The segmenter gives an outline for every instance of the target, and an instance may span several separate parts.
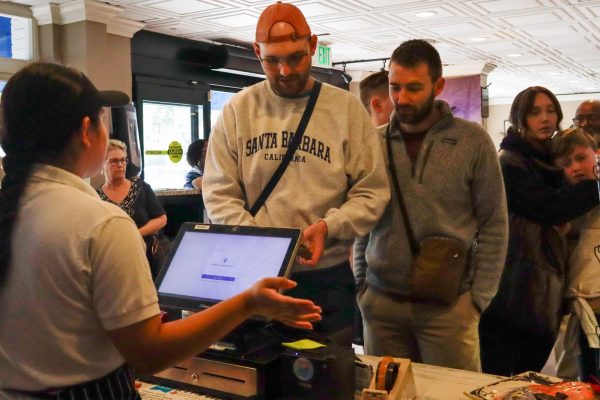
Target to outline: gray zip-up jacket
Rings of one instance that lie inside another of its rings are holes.
[[[473,301],[479,310],[483,311],[496,293],[505,258],[507,245],[507,207],[502,175],[495,147],[487,132],[478,124],[453,117],[448,105],[442,101],[436,101],[436,106],[443,116],[428,130],[414,166],[407,154],[395,115],[391,121],[391,145],[400,186],[417,242],[431,235],[447,236],[463,241],[466,248],[470,248],[477,237],[477,245],[472,253],[473,258],[469,269],[461,285],[461,293],[470,290]],[[412,257],[404,223],[395,193],[392,189],[392,198],[379,222],[370,234],[357,240],[354,247],[354,273],[359,286],[365,278],[368,285],[385,292],[402,296],[408,296],[408,273]],[[383,125],[379,130],[386,159],[385,134],[388,125]]]

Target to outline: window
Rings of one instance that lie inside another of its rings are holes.
[[[210,113],[210,118],[212,126],[216,122],[219,116],[224,104],[236,93],[232,92],[227,92],[215,90],[211,90]]]
[[[8,14],[0,14],[0,57],[14,59],[25,60],[29,60],[33,58],[32,45],[32,20],[28,18],[6,15]]]
[[[0,96],[2,92],[3,91],[5,86],[7,82],[6,80],[0,80]],[[0,157],[4,157],[5,156],[5,152],[3,150],[1,146],[0,149]]]
[[[204,127],[205,123],[214,124],[220,113],[223,105],[236,93],[211,90],[210,115],[210,123],[204,115],[204,106],[200,104],[186,104],[146,100],[142,101],[144,157],[144,180],[155,189],[174,189],[183,188],[186,173],[191,169],[186,160],[187,149],[195,138],[206,138],[207,131]]]
[[[208,103],[208,85],[196,82],[185,82],[145,76],[134,76],[134,100],[138,115],[143,163],[142,178],[151,185],[153,189],[182,189],[185,181],[185,175],[191,169],[186,160],[186,154],[190,143],[195,139],[205,137],[210,115]]]
[[[0,2],[0,93],[2,92],[9,78],[36,57],[37,52],[33,44],[34,40],[33,28],[34,24],[30,11],[28,7],[6,2]],[[4,157],[5,153],[0,146],[0,157]]]
[[[144,180],[155,189],[166,189],[183,188],[186,173],[191,169],[186,160],[187,149],[195,136],[193,132],[203,132],[203,108],[195,105],[186,104],[166,103],[143,101],[143,130],[144,152]]]

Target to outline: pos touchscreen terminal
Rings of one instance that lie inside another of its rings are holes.
[[[160,305],[193,311],[201,310],[239,293],[247,289],[260,279],[266,277],[287,277],[293,267],[301,236],[301,229],[245,226],[233,226],[187,222],[182,225],[166,259],[156,282]]]

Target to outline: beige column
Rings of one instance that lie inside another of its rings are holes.
[[[120,90],[132,96],[131,51],[130,40],[134,33],[143,27],[142,23],[119,17],[122,12],[120,7],[89,0],[78,0],[59,5],[50,3],[31,8],[38,25],[39,53],[41,61],[54,62],[79,69],[87,75],[99,89],[111,89]]]
[[[120,90],[132,97],[131,40],[132,35],[143,27],[142,23],[121,18],[122,9],[116,6],[89,0],[77,0],[58,5],[49,3],[31,8],[38,25],[39,61],[53,62],[78,69],[86,74],[98,89]],[[103,176],[91,177],[91,186],[96,187],[103,183]]]

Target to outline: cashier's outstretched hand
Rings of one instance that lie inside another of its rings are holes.
[[[312,301],[304,299],[298,299],[278,293],[279,289],[285,290],[290,289],[296,286],[295,282],[288,279],[279,277],[280,278],[265,278],[260,280],[249,289],[248,294],[247,305],[253,315],[260,315],[280,321],[287,325],[298,328],[312,329],[312,322],[317,321],[321,319],[321,308],[315,305]]]

